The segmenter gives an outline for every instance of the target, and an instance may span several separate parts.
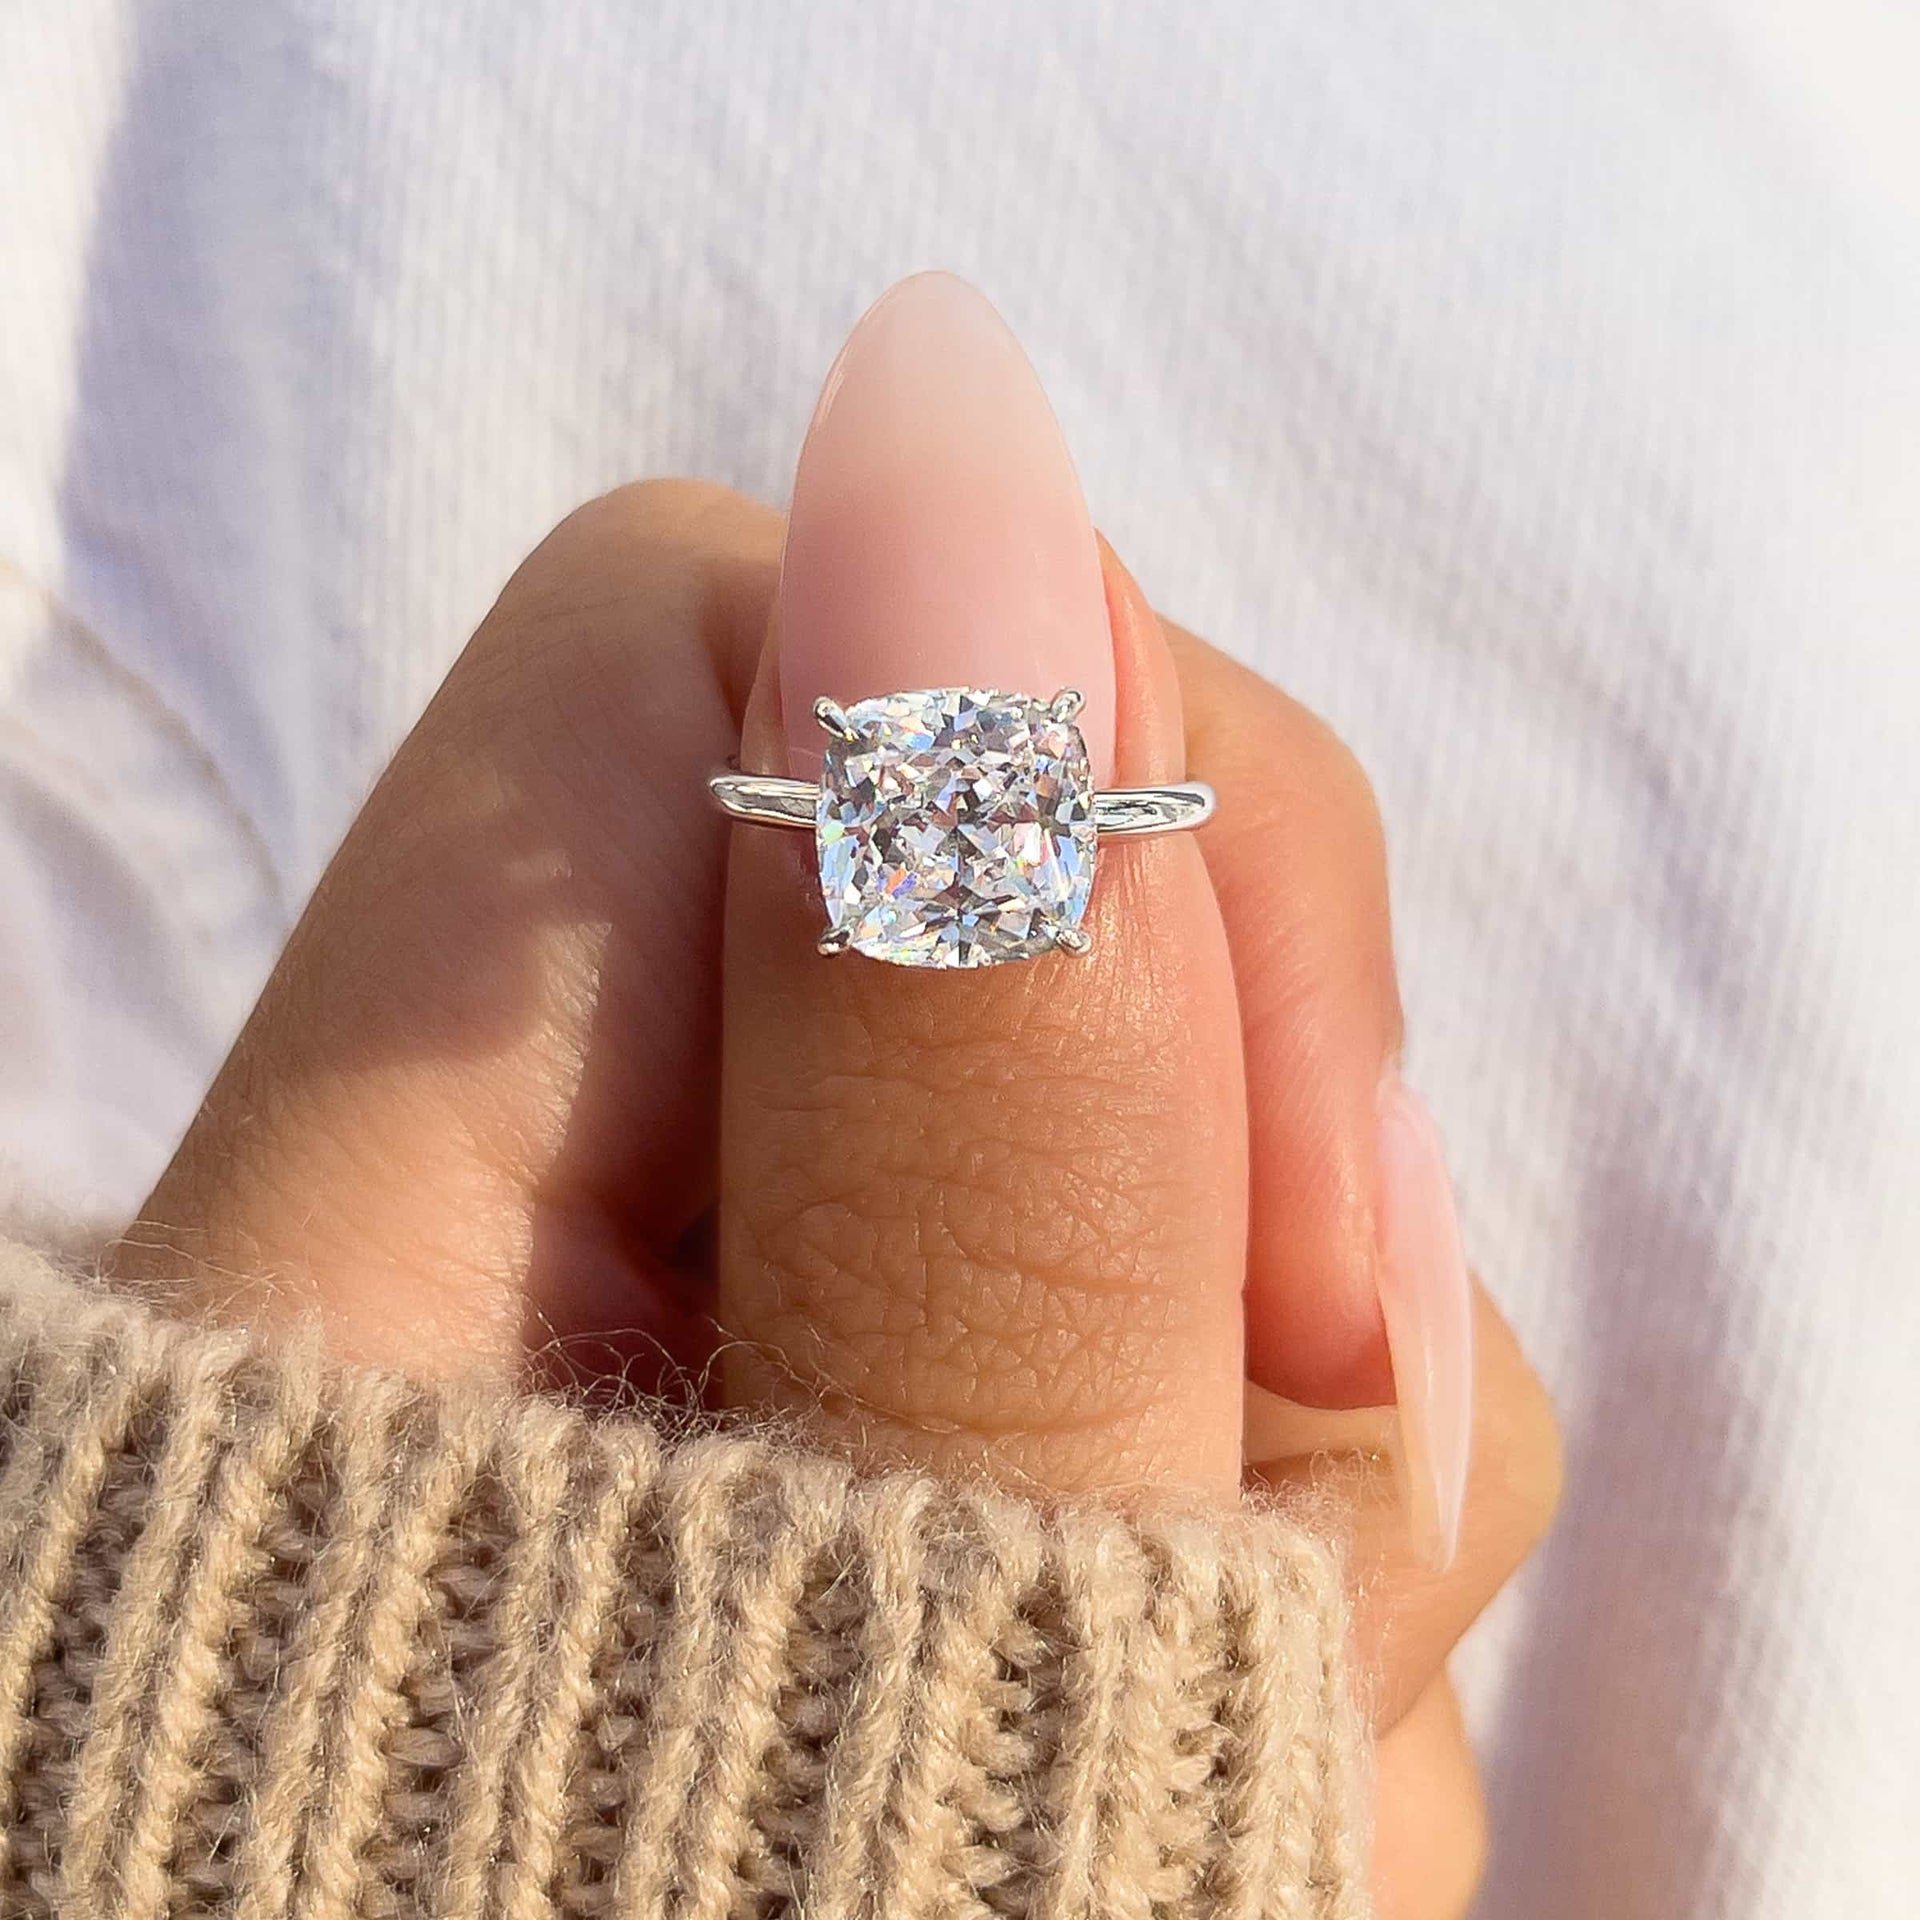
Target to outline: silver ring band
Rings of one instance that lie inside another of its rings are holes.
[[[1216,811],[1216,797],[1211,787],[1200,781],[1160,786],[1101,790],[1093,798],[1093,818],[1098,837],[1142,836],[1196,828],[1206,823]],[[818,782],[724,770],[711,775],[707,784],[721,810],[736,820],[772,827],[816,831],[820,792]]]

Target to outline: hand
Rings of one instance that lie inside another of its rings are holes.
[[[1477,1370],[1467,1376],[1438,1170],[1391,1075],[1400,1040],[1378,822],[1364,776],[1321,722],[1199,641],[1162,625],[1116,559],[1095,546],[1056,431],[1015,347],[973,295],[910,281],[857,334],[808,441],[780,581],[781,517],[721,490],[681,482],[626,488],[575,513],[518,572],[367,804],[118,1264],[127,1277],[252,1325],[317,1316],[340,1353],[422,1372],[487,1369],[700,1391],[729,1404],[798,1407],[856,1447],[1058,1491],[1178,1488],[1227,1499],[1246,1479],[1336,1479],[1355,1491],[1358,1653],[1378,1728],[1380,1911],[1431,1920],[1464,1910],[1483,1846],[1474,1771],[1445,1679],[1445,1654],[1546,1524],[1558,1469],[1547,1405],[1496,1312],[1476,1295]],[[1222,801],[1207,833],[1109,847],[1089,919],[1093,954],[935,976],[814,951],[821,917],[804,838],[741,829],[732,844],[703,787],[715,764],[806,770],[816,693],[996,681],[1042,692],[1077,684],[1102,785],[1205,775]],[[1384,1293],[1405,1378],[1417,1351],[1435,1395],[1403,1394],[1416,1468],[1402,1487],[1376,1466],[1394,1431]],[[1471,1399],[1472,1473],[1447,1433],[1447,1392]]]

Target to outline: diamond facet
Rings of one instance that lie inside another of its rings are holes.
[[[830,928],[864,954],[900,965],[971,968],[1045,953],[1084,918],[1093,880],[1095,840],[1091,767],[1079,729],[1030,697],[968,688],[891,694],[845,707],[850,738],[830,737],[826,744],[816,832],[821,882]]]

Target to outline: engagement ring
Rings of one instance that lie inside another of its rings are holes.
[[[709,785],[721,809],[741,821],[814,831],[828,926],[818,945],[826,954],[854,950],[890,963],[922,967],[972,967],[1030,958],[1056,948],[1085,955],[1092,942],[1083,928],[1100,840],[1198,827],[1212,815],[1215,795],[1202,782],[1095,792],[1086,745],[1074,720],[1084,696],[1069,688],[1044,701],[1018,694],[963,688],[895,693],[843,706],[823,697],[814,711],[828,738],[819,783],[728,770],[712,775]]]

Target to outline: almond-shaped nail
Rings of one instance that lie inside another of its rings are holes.
[[[1416,1546],[1437,1570],[1450,1565],[1457,1550],[1470,1460],[1474,1373],[1473,1300],[1453,1191],[1437,1127],[1423,1102],[1390,1070],[1380,1089],[1378,1251],[1380,1296],[1394,1379],[1399,1429],[1399,1467]]]
[[[778,642],[783,719],[791,772],[806,777],[819,772],[821,737],[813,706],[823,697],[845,704],[885,693],[962,685],[1047,698],[1067,687],[1085,695],[1078,719],[1098,782],[1111,778],[1116,680],[1097,542],[1064,439],[1033,369],[1004,321],[979,291],[951,275],[926,272],[895,285],[859,322],[829,375],[801,453],[794,485],[780,587]]]

